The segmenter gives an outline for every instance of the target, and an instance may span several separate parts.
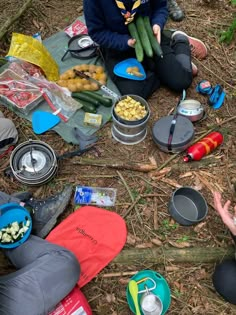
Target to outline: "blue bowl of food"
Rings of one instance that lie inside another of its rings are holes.
[[[14,203],[8,203],[0,206],[0,248],[5,248],[9,249],[16,248],[27,240],[30,235],[32,228],[32,220],[28,211],[23,207],[18,204]]]

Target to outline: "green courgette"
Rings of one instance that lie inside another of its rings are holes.
[[[85,111],[85,112],[92,113],[96,114],[97,113],[97,109],[96,106],[90,103],[83,100],[80,100],[77,98],[74,99],[76,100],[82,105],[84,106],[81,109]]]
[[[156,55],[162,58],[163,56],[163,52],[161,47],[154,34],[151,26],[149,17],[147,16],[146,15],[143,19],[145,28],[147,32],[149,39],[150,42],[153,50]]]
[[[135,50],[136,57],[139,62],[142,62],[144,57],[143,47],[142,46],[138,32],[136,26],[134,22],[132,22],[128,24],[128,29],[130,34],[132,38],[136,40],[136,42],[134,46]]]
[[[71,94],[73,98],[76,98],[82,101],[84,101],[88,103],[90,103],[95,106],[97,107],[101,104],[100,103],[99,101],[95,99],[90,96],[83,94],[79,92],[72,92],[72,94]]]
[[[80,94],[86,95],[91,97],[98,101],[100,104],[106,107],[111,107],[112,105],[112,99],[104,97],[101,95],[95,92],[89,91],[82,91],[84,92],[80,92]]]
[[[136,25],[137,29],[141,42],[143,49],[145,53],[148,57],[152,57],[153,56],[153,52],[151,44],[149,40],[149,38],[145,27],[143,18],[142,16],[138,16],[136,20]]]

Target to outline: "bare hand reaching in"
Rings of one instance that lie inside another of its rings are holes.
[[[224,205],[222,205],[222,197],[220,193],[218,192],[213,192],[214,201],[214,205],[216,210],[219,214],[221,216],[222,220],[224,223],[229,229],[234,236],[236,236],[236,205],[234,208],[234,215],[229,212],[229,208],[231,203],[228,199]]]

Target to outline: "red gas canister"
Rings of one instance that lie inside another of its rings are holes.
[[[217,132],[212,132],[209,134],[200,141],[193,145],[188,148],[186,156],[184,158],[184,162],[188,162],[194,160],[201,160],[202,157],[208,154],[214,150],[217,147],[222,144],[223,140],[223,136],[221,133]]]

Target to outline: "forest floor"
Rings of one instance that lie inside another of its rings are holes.
[[[124,249],[162,248],[164,253],[169,248],[216,248],[232,246],[232,241],[230,235],[213,208],[212,191],[217,190],[222,192],[224,198],[235,202],[236,172],[235,168],[236,138],[235,115],[236,117],[236,69],[235,40],[229,45],[219,43],[220,32],[227,29],[232,22],[235,15],[235,9],[228,0],[215,1],[190,0],[178,2],[187,16],[180,24],[168,20],[167,28],[176,28],[204,41],[208,49],[208,57],[202,61],[194,60],[200,71],[187,92],[187,98],[196,99],[206,106],[206,118],[195,125],[196,138],[228,119],[233,119],[219,128],[224,133],[224,143],[218,149],[198,163],[183,164],[183,154],[177,155],[172,161],[162,168],[171,156],[160,151],[154,143],[151,136],[151,127],[158,118],[168,115],[173,109],[180,96],[162,87],[148,100],[152,114],[148,126],[148,135],[144,141],[137,145],[127,146],[117,143],[112,139],[110,122],[99,131],[99,139],[96,152],[87,153],[85,157],[108,159],[115,161],[147,163],[152,156],[161,170],[145,173],[100,167],[72,165],[72,161],[76,161],[76,157],[63,161],[55,178],[47,184],[38,188],[30,188],[36,197],[41,198],[55,193],[61,189],[66,182],[91,186],[112,187],[117,188],[117,199],[115,207],[109,209],[123,216],[129,211],[125,218],[128,230],[128,237]],[[131,276],[137,271],[144,269],[152,269],[162,274],[168,282],[172,292],[172,300],[168,315],[188,315],[192,314],[223,315],[236,314],[236,307],[227,303],[215,293],[211,278],[216,264],[175,262],[166,260],[160,264],[150,263],[147,256],[142,259],[128,264],[110,264],[94,279],[82,289],[85,294],[95,315],[124,315],[131,314],[126,299],[126,286]],[[31,35],[40,31],[43,39],[48,37],[69,25],[83,12],[82,0],[66,0],[62,1],[50,0],[33,0],[33,4],[9,30],[0,44],[0,56],[5,56],[9,48],[12,31]],[[168,203],[173,190],[181,186],[192,186],[201,192],[207,201],[209,208],[208,217],[197,226],[185,227],[176,224],[168,213]],[[207,97],[197,93],[195,89],[198,82],[206,78],[214,85],[221,84],[228,95],[222,107],[217,111],[207,106]],[[15,122],[20,134],[19,142],[34,137],[31,127],[27,122],[0,105],[0,109]],[[0,26],[24,4],[25,0],[1,0]],[[50,132],[38,138],[46,142],[59,154],[74,148],[72,145],[64,143],[57,134]],[[9,194],[27,188],[23,185],[2,176],[0,180],[0,189]],[[0,253],[0,275],[14,271],[13,267],[6,261],[2,253]],[[0,165],[1,175],[8,164],[8,158],[3,158]],[[70,206],[60,219],[60,221],[73,211],[73,200]],[[134,206],[134,201],[139,195],[143,196]],[[122,275],[125,271],[127,276]]]

